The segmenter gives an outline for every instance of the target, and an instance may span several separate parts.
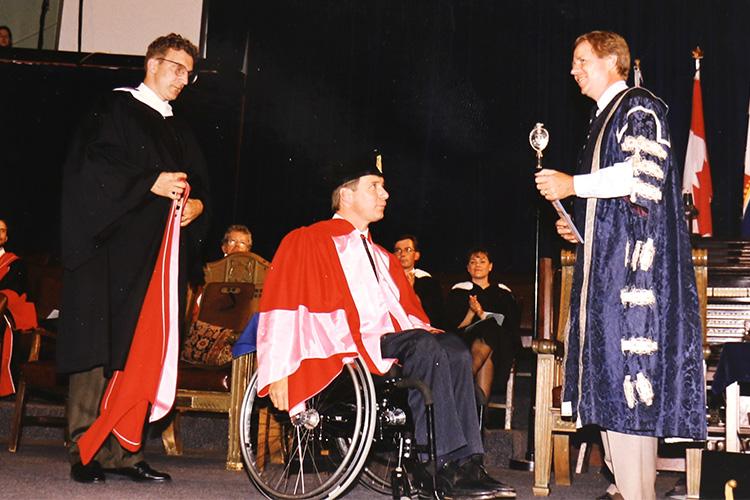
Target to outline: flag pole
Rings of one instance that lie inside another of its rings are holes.
[[[686,210],[692,213],[691,204],[698,211],[693,218],[690,232],[701,237],[709,237],[713,235],[711,205],[713,193],[704,119],[700,69],[704,53],[698,45],[691,53],[695,63],[695,73],[693,79],[692,109],[690,130],[685,158],[683,177],[683,198]]]
[[[692,50],[692,56],[695,60],[695,64],[696,72],[698,72],[698,77],[700,74],[700,62],[703,57],[704,57],[704,53],[702,49],[698,46],[696,46],[696,48]]]
[[[698,217],[698,210],[694,203],[693,195],[691,191],[684,191],[683,196],[684,206],[684,213],[688,229],[688,233],[693,234],[693,221]],[[695,69],[697,78],[700,78],[700,62],[703,57],[703,51],[698,45],[697,47],[691,51],[692,56],[695,62]]]
[[[635,59],[634,64],[634,86],[637,87],[641,87],[643,82],[643,79],[640,64],[640,59]]]

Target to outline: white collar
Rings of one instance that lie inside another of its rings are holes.
[[[125,91],[130,92],[132,96],[161,114],[163,118],[165,118],[173,116],[172,108],[168,101],[163,100],[149,87],[145,83],[142,83],[136,88],[121,87],[114,90],[118,91]]]
[[[425,271],[418,268],[414,268],[413,271],[415,278],[419,278],[432,277],[431,274]]]
[[[627,88],[627,83],[623,80],[618,80],[618,81],[609,86],[603,93],[597,101],[597,116],[602,111],[603,111],[616,95]]]
[[[0,257],[5,254],[5,252],[4,247],[0,247]]]
[[[369,227],[368,227],[363,230],[358,230],[355,226],[355,230],[356,230],[367,238],[369,237]],[[332,216],[332,219],[338,219],[347,220],[347,222],[351,222],[346,219],[346,218],[342,216],[337,212]]]

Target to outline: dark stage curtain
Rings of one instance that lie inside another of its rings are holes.
[[[72,53],[37,52],[27,49],[18,49],[6,60],[0,52],[0,217],[7,220],[10,227],[8,248],[22,255],[49,253],[59,257],[60,225],[60,198],[62,169],[70,142],[82,116],[104,94],[117,87],[137,86],[143,77],[142,60],[118,57],[99,62],[96,57],[88,58],[89,66],[76,66],[81,57]],[[235,177],[239,123],[239,104],[244,86],[239,72],[218,72],[213,68],[201,73],[198,85],[185,90],[173,106],[175,113],[190,123],[209,162],[213,195],[216,200],[214,219],[220,221],[231,220],[231,200],[236,190]],[[219,242],[225,229],[214,223],[206,250],[210,256],[219,251]]]
[[[532,186],[534,158],[526,137],[536,121],[544,122],[552,137],[544,159],[547,166],[571,171],[583,140],[591,101],[582,96],[569,74],[573,39],[591,29],[612,29],[626,36],[634,58],[641,58],[646,86],[669,104],[673,147],[681,167],[684,157],[690,121],[693,62],[690,51],[698,44],[703,49],[702,80],[707,138],[714,182],[714,230],[717,237],[738,237],[750,77],[750,39],[746,32],[750,1],[515,1],[339,1],[289,1],[251,4],[248,8],[250,46],[247,90],[248,112],[240,178],[244,195],[237,216],[255,229],[257,246],[270,255],[281,237],[292,228],[328,216],[326,193],[316,185],[319,164],[357,148],[378,147],[383,151],[390,198],[385,220],[374,226],[376,239],[388,245],[402,232],[413,232],[422,239],[424,268],[452,272],[462,269],[465,249],[480,242],[489,246],[496,255],[496,269],[507,271],[531,270],[532,262],[535,193]],[[546,253],[556,253],[559,247],[552,233],[552,213],[544,205]]]
[[[270,259],[283,235],[291,229],[330,216],[328,195],[318,182],[320,165],[357,149],[377,147],[383,150],[390,198],[385,220],[373,226],[376,240],[388,246],[403,232],[416,233],[422,240],[424,269],[453,273],[463,269],[466,249],[480,243],[493,249],[498,271],[530,272],[533,265],[533,239],[536,196],[532,179],[535,160],[526,137],[536,122],[544,122],[552,137],[543,161],[550,167],[571,171],[583,140],[591,101],[581,96],[569,73],[573,40],[591,29],[612,29],[625,35],[634,57],[641,58],[646,85],[669,104],[673,148],[681,166],[688,136],[694,66],[690,51],[698,44],[705,50],[702,77],[706,131],[714,184],[714,233],[720,238],[738,238],[750,78],[750,38],[747,34],[750,0],[677,1],[501,0],[279,0],[272,2],[217,0],[208,3],[207,64],[219,72],[201,75],[198,86],[176,101],[177,112],[187,116],[199,135],[212,168],[215,211],[207,258],[215,258],[223,229],[232,222],[248,224],[254,232],[255,250]],[[3,176],[0,216],[11,218],[13,249],[36,251],[57,241],[60,170],[70,136],[80,115],[97,94],[115,86],[138,83],[140,69],[119,71],[12,64],[0,53],[0,165]],[[543,203],[545,253],[556,255],[559,243],[552,230],[553,212]],[[247,36],[247,75],[240,81]],[[242,114],[242,87],[247,107]]]

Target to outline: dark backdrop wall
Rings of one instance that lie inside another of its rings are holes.
[[[328,215],[325,198],[314,189],[319,164],[352,148],[377,147],[384,151],[387,185],[391,194],[385,220],[375,226],[376,239],[388,245],[403,231],[421,236],[425,268],[436,271],[460,271],[466,248],[482,242],[495,251],[497,270],[530,270],[533,260],[535,193],[531,183],[535,160],[526,137],[536,121],[544,122],[552,137],[544,161],[548,166],[569,171],[583,140],[591,101],[583,97],[569,74],[574,37],[593,28],[619,31],[629,41],[633,56],[641,59],[646,85],[669,104],[674,150],[681,166],[688,136],[694,63],[690,51],[698,44],[705,50],[702,77],[708,144],[714,179],[714,226],[717,237],[737,237],[750,80],[750,40],[745,27],[750,14],[749,1],[561,1],[365,1],[255,2],[249,7],[248,114],[240,180],[245,192],[239,214],[256,232],[257,245],[270,255],[282,235],[293,227]],[[551,210],[544,204],[545,236],[551,236]],[[548,246],[546,253],[556,253],[557,246]]]
[[[0,218],[7,218],[9,225],[9,248],[24,255],[50,252],[59,255],[59,211],[62,168],[70,141],[82,116],[101,95],[116,87],[137,86],[143,77],[142,58],[93,56],[80,65],[81,56],[73,53],[37,53],[26,48],[12,52],[12,58],[0,63],[0,116],[2,120],[0,135],[0,187]],[[232,199],[236,190],[235,179],[240,120],[239,107],[244,87],[239,72],[221,72],[209,68],[200,74],[201,85],[184,90],[181,96],[173,105],[176,114],[189,121],[200,139],[202,148],[211,161],[212,192],[218,201],[214,208],[214,216],[218,221],[231,218],[231,205],[222,201]],[[213,228],[212,240],[220,239],[219,228]],[[35,56],[43,56],[43,61],[34,61]]]
[[[377,240],[387,245],[405,231],[421,237],[425,269],[452,273],[462,269],[465,250],[482,243],[493,249],[499,271],[529,272],[533,265],[534,216],[538,201],[532,183],[534,157],[526,137],[538,120],[550,130],[551,140],[544,159],[549,167],[570,170],[583,139],[591,101],[581,96],[569,73],[574,37],[590,29],[612,29],[623,34],[642,63],[646,85],[669,104],[673,148],[681,166],[688,134],[694,65],[690,53],[697,44],[705,50],[702,78],[708,146],[714,181],[714,231],[719,238],[738,237],[750,78],[750,39],[747,35],[750,0],[613,1],[384,0],[365,2],[358,0],[248,2],[237,0],[210,1],[206,60],[199,84],[176,102],[177,112],[187,116],[199,134],[212,168],[215,205],[212,236],[205,258],[216,258],[222,229],[231,222],[246,223],[254,232],[255,250],[270,259],[282,236],[294,227],[329,217],[329,199],[318,183],[320,165],[357,149],[378,147],[383,153],[390,198],[385,220],[372,227]],[[2,177],[1,213],[11,218],[14,243],[21,252],[53,248],[58,237],[59,174],[68,140],[81,112],[97,93],[118,85],[138,83],[139,69],[123,70],[20,65],[0,56],[0,137]],[[550,209],[543,203],[545,253],[557,253]]]

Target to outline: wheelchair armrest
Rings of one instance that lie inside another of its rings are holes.
[[[418,379],[407,378],[403,378],[397,381],[393,384],[398,388],[415,389],[419,390],[423,397],[424,402],[425,406],[431,406],[433,403],[433,397],[431,389],[422,381]]]
[[[381,386],[387,383],[394,382],[402,377],[402,367],[395,362],[388,371],[381,375],[371,373],[373,381],[376,386]]]
[[[382,375],[383,378],[390,379],[398,378],[402,377],[402,366],[397,363],[393,363],[390,369],[386,373]]]

